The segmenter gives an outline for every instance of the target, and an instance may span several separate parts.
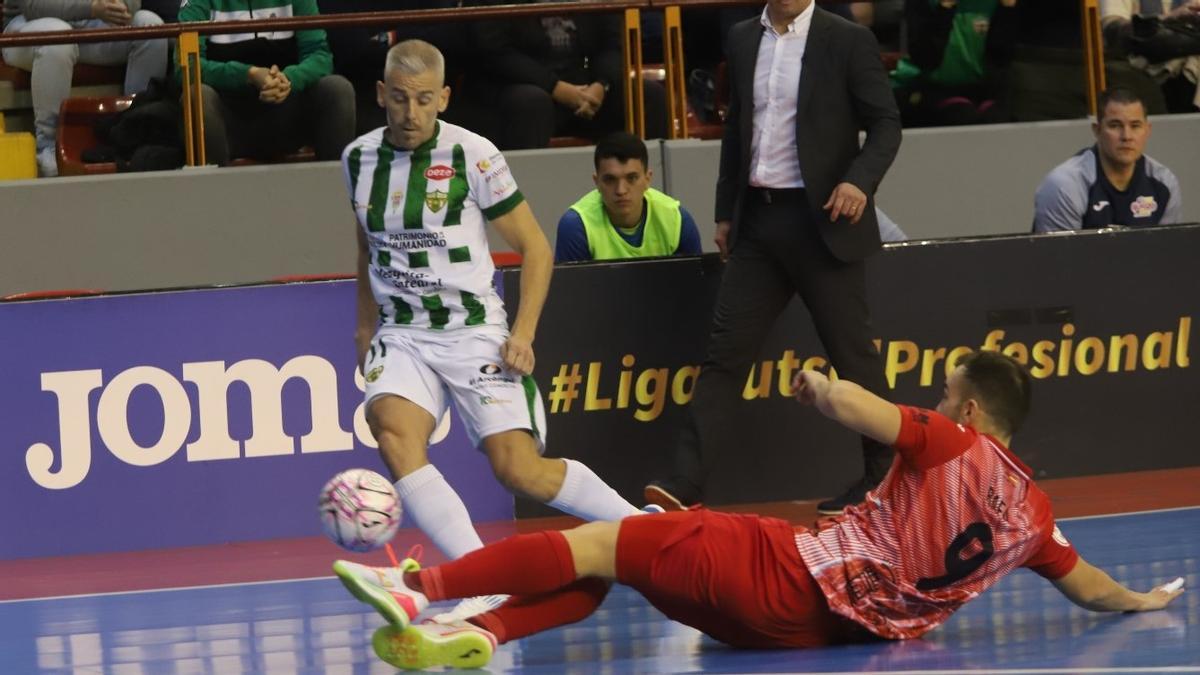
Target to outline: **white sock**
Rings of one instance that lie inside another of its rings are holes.
[[[455,559],[484,546],[474,527],[464,503],[435,466],[430,463],[397,481],[395,485],[405,511],[413,521],[449,559]]]
[[[625,500],[589,468],[585,465],[573,459],[564,459],[566,471],[562,485],[558,493],[547,505],[588,521],[616,521],[630,515],[641,513],[641,511]]]

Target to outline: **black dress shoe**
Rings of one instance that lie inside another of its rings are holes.
[[[681,511],[699,505],[701,500],[701,491],[685,479],[676,477],[671,479],[655,480],[646,485],[644,489],[644,498],[648,503],[658,505],[666,511]]]
[[[864,501],[867,493],[877,485],[879,481],[871,481],[865,477],[860,479],[850,486],[839,496],[817,503],[817,512],[822,515],[841,515],[847,506],[856,505]]]

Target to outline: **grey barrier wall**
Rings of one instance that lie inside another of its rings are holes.
[[[1028,232],[1032,223],[1033,195],[1040,181],[1052,168],[1094,141],[1087,119],[1055,122],[905,130],[901,150],[877,193],[877,204],[912,238],[920,239]],[[664,149],[668,190],[691,210],[702,230],[706,250],[716,250],[711,241],[715,181],[719,156],[719,142],[680,141],[666,143]],[[1200,114],[1154,117],[1147,153],[1171,168],[1183,185],[1185,222],[1200,222]]]
[[[89,287],[118,290],[251,282],[289,274],[351,273],[354,265],[354,243],[348,231],[352,224],[340,172],[336,162],[219,169],[207,168],[157,173],[0,182],[0,295],[31,290]],[[1091,141],[1087,122],[1079,121],[906,131],[900,155],[881,188],[878,202],[913,238],[931,238],[1027,231],[1030,222],[1033,189],[1049,169]],[[591,185],[591,148],[508,152],[515,176],[552,241],[558,216]],[[696,218],[707,250],[711,250],[713,192],[719,142],[677,141],[650,148],[656,185],[679,197]],[[1175,170],[1184,188],[1186,220],[1200,222],[1200,114],[1155,118],[1149,153]]]

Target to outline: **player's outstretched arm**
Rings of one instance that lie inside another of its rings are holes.
[[[534,353],[532,347],[537,325],[547,295],[553,267],[553,255],[548,242],[527,202],[523,201],[509,212],[490,221],[500,235],[514,250],[522,255],[519,308],[513,321],[510,340],[503,346],[501,355],[507,366],[524,374],[532,373],[534,365]]]
[[[806,370],[796,374],[792,384],[796,399],[802,404],[815,406],[822,414],[855,431],[888,445],[894,444],[900,432],[901,424],[901,415],[898,407],[854,383],[844,380],[831,381],[823,373]]]
[[[1080,558],[1071,573],[1050,582],[1075,604],[1091,611],[1148,611],[1160,609],[1183,593],[1182,578],[1156,587],[1145,593],[1136,592],[1127,588],[1114,580],[1106,573]]]

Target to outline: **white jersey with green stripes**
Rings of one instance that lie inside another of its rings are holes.
[[[485,229],[486,221],[507,214],[524,200],[503,157],[491,141],[458,126],[439,121],[433,138],[411,151],[400,149],[384,139],[384,127],[355,139],[343,152],[342,161],[352,206],[369,243],[369,281],[379,309],[380,326],[401,326],[445,330],[482,325],[508,326],[502,300],[493,286],[494,269]]]

